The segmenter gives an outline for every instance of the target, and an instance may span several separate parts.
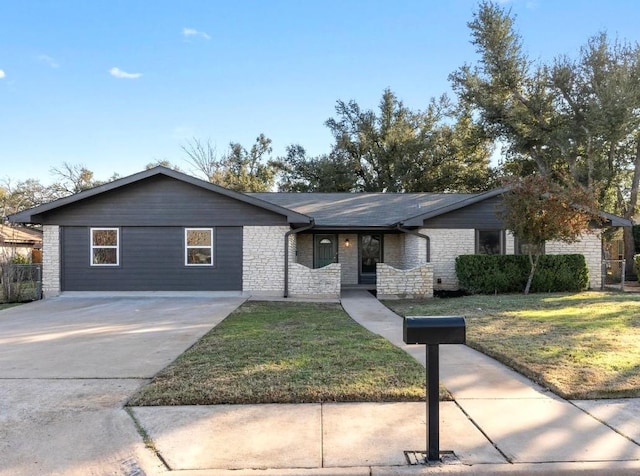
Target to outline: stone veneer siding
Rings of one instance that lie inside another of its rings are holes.
[[[407,298],[416,298],[433,297],[433,271],[430,263],[420,265],[414,268],[403,270],[392,267],[385,263],[378,263],[376,268],[377,270],[377,284],[376,282],[377,296],[380,299]]]
[[[282,295],[284,291],[284,235],[290,230],[290,226],[244,226],[243,231],[243,291],[254,294],[271,295]]]
[[[583,254],[585,258],[589,271],[590,289],[601,289],[602,281],[602,244],[600,231],[595,231],[583,234],[580,241],[575,243],[565,243],[554,241],[545,243],[545,254]]]
[[[313,268],[313,254],[314,240],[312,234],[305,234],[301,233],[301,234],[296,235],[297,243],[297,258],[295,262],[303,265],[309,268]]]
[[[430,253],[431,263],[433,266],[433,285],[435,289],[442,290],[458,290],[459,286],[455,269],[455,260],[457,256],[465,254],[475,254],[475,229],[421,229],[420,232],[430,237],[431,246]]]
[[[427,262],[427,240],[416,235],[406,233],[408,234],[404,234],[404,249],[403,258],[401,266],[403,268],[412,268],[420,264],[423,264]],[[430,234],[423,231],[425,230],[419,230],[417,231],[430,237]]]
[[[351,285],[358,284],[358,258],[359,236],[356,234],[340,234],[338,241],[338,259],[341,265],[341,276],[342,284]],[[349,239],[349,247],[346,246],[346,240]]]
[[[292,297],[306,297],[339,298],[341,287],[341,265],[338,263],[333,263],[318,269],[312,269],[297,263],[291,263],[289,267],[289,295]]]
[[[44,297],[52,297],[60,294],[60,271],[61,267],[60,258],[60,228],[56,225],[43,225],[42,267],[43,293]]]
[[[395,268],[401,269],[405,268],[405,262],[404,258],[405,250],[405,245],[404,236],[396,234],[383,234],[383,262]]]

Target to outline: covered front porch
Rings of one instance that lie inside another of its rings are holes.
[[[290,242],[289,281],[289,292],[291,296],[302,295],[310,295],[339,296],[342,290],[358,288],[376,291],[379,297],[391,298],[428,297],[433,296],[433,272],[429,259],[429,246],[428,237],[412,232],[364,229],[366,230],[313,230],[294,235]]]

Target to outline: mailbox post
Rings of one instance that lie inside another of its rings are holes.
[[[466,326],[464,317],[456,316],[409,316],[404,319],[403,330],[403,339],[406,344],[426,344],[426,370],[427,392],[427,462],[440,461],[439,440],[439,344],[464,344],[466,340]]]

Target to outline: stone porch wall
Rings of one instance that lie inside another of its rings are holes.
[[[581,241],[571,244],[554,241],[545,243],[545,254],[583,254],[585,258],[589,271],[590,289],[599,290],[602,284],[602,243],[600,230],[582,234]]]
[[[291,263],[289,266],[289,296],[295,297],[339,298],[341,289],[341,267],[340,263],[332,263],[322,268],[312,269],[298,263]]]
[[[414,268],[403,270],[392,267],[385,263],[378,263],[376,268],[377,272],[377,280],[376,284],[377,292],[377,297],[380,299],[414,298],[433,297],[433,266],[429,263],[423,264]]]
[[[256,294],[271,295],[282,295],[284,288],[284,237],[286,232],[290,230],[290,226],[243,226],[243,290]]]
[[[43,225],[42,270],[42,279],[43,293],[44,297],[53,297],[59,295],[61,291],[60,286],[60,272],[61,266],[60,259],[61,255],[60,250],[60,229],[58,225]]]

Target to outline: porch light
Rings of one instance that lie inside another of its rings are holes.
[[[350,242],[348,238],[346,239],[345,240],[345,247],[350,247]]]

